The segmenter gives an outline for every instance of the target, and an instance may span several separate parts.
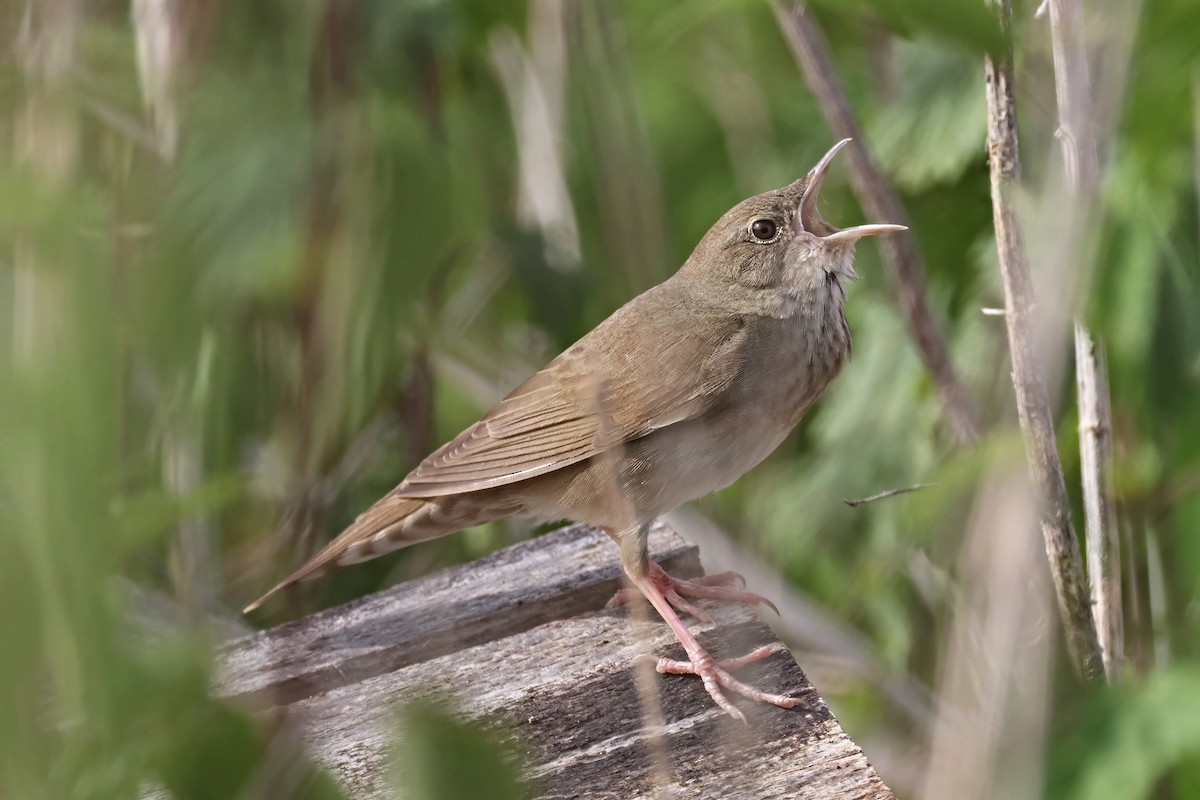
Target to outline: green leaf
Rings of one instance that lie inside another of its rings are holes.
[[[484,797],[496,800],[516,800],[526,795],[518,779],[518,772],[510,755],[496,741],[479,729],[459,723],[443,711],[430,705],[414,705],[405,710],[403,717],[404,737],[397,754],[398,783],[406,800],[458,800],[462,798]]]
[[[891,31],[916,37],[928,35],[956,45],[978,56],[988,52],[1001,52],[1005,43],[996,18],[986,3],[977,0],[858,0],[850,4],[873,9]],[[819,0],[819,5],[827,5],[832,9],[843,10],[848,3],[832,0]]]
[[[1182,667],[1168,672],[1151,675],[1143,686],[1120,692],[1109,701],[1095,704],[1074,728],[1074,732],[1055,750],[1054,762],[1072,765],[1075,776],[1066,786],[1052,785],[1051,796],[1082,800],[1139,800],[1150,797],[1157,783],[1179,768],[1193,780],[1200,753],[1200,670],[1194,667]]]
[[[986,110],[981,98],[983,72],[980,60],[947,50],[925,41],[896,44],[894,68],[901,77],[899,96],[876,117],[870,127],[870,141],[881,164],[901,189],[916,191],[958,180],[970,165],[983,160],[985,153],[983,144],[986,134]]]

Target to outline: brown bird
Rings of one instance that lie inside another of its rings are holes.
[[[761,691],[734,678],[729,671],[771,653],[763,647],[741,658],[720,663],[703,649],[675,610],[708,618],[684,597],[716,598],[756,604],[763,598],[728,586],[738,577],[730,574],[688,581],[671,577],[648,558],[648,528],[653,519],[691,500],[728,485],[764,459],[783,441],[849,357],[852,339],[843,309],[847,283],[857,277],[852,265],[855,244],[861,237],[905,230],[901,225],[872,224],[841,230],[823,221],[817,209],[820,187],[833,157],[849,140],[837,143],[806,176],[783,188],[754,196],[736,205],[715,223],[675,275],[629,302],[488,411],[482,419],[428,457],[397,486],[292,575],[245,609],[248,613],[284,587],[417,543],[515,514],[547,520],[573,519],[601,527],[618,543],[623,571],[679,637],[689,661],[659,660],[659,672],[698,674],[716,703],[736,718],[745,719],[722,689],[790,709],[798,700]]]

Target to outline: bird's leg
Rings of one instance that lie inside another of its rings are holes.
[[[687,661],[663,658],[657,659],[656,670],[665,674],[693,674],[700,677],[706,689],[718,706],[737,719],[745,722],[745,715],[725,697],[721,689],[727,689],[750,699],[773,704],[783,708],[793,708],[800,700],[785,695],[768,693],[735,679],[729,672],[767,657],[777,650],[777,646],[762,646],[739,658],[718,661],[707,652],[679,616],[661,586],[664,580],[652,578],[653,570],[670,581],[675,582],[646,556],[645,529],[621,536],[608,532],[621,546],[623,567],[634,586],[645,596],[678,638],[688,657]],[[679,598],[686,607],[691,605]]]
[[[750,605],[764,605],[779,613],[774,603],[758,594],[731,587],[732,583],[745,585],[742,576],[734,572],[727,572],[691,579],[680,579],[672,577],[653,561],[649,561],[646,579],[655,583],[668,601],[675,609],[688,614],[703,622],[713,622],[713,617],[684,598],[689,597],[724,600]],[[629,602],[635,595],[635,590],[624,588],[617,592],[605,607],[612,608]]]

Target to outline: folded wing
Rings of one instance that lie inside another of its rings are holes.
[[[694,325],[684,329],[655,325],[633,344],[617,334],[628,305],[497,404],[478,422],[429,456],[395,490],[399,496],[418,498],[474,491],[513,483],[574,464],[670,424],[699,416],[717,400],[741,367],[746,331],[737,319],[727,318],[715,325]]]

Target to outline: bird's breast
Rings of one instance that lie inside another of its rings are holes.
[[[725,401],[691,423],[666,429],[646,443],[660,453],[669,452],[675,468],[674,479],[665,482],[661,506],[665,510],[729,485],[766,458],[783,441],[838,372],[850,353],[850,332],[839,303],[821,318],[805,313],[793,319],[767,320],[760,324],[740,375]]]
[[[781,427],[780,440],[792,430],[806,411],[834,378],[851,354],[851,336],[836,285],[830,291],[800,304],[794,315],[785,319],[763,321],[756,332],[755,352],[762,355],[758,358],[748,359],[741,384],[746,403],[760,397],[761,407],[774,410],[771,421]]]

